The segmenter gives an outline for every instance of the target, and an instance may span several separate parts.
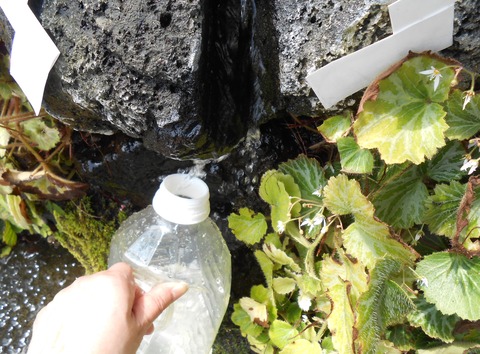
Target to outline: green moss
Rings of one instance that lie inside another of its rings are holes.
[[[89,274],[103,270],[107,268],[107,261],[111,238],[121,222],[127,218],[126,213],[120,210],[117,204],[102,200],[93,207],[91,197],[86,197],[76,202],[68,202],[63,209],[56,205],[52,205],[53,213],[58,231],[55,233],[55,237],[61,245],[69,251],[82,265],[85,269],[87,274]]]

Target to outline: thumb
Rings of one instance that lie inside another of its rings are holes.
[[[154,287],[147,293],[141,294],[135,299],[133,307],[133,313],[140,327],[147,329],[151,326],[152,322],[172,303],[184,294],[188,289],[188,284],[183,282],[170,282],[168,283],[162,283]]]

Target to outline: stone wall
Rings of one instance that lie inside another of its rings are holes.
[[[391,34],[387,10],[388,0],[162,0],[31,0],[43,25],[59,48],[62,54],[51,73],[46,90],[45,106],[51,114],[81,130],[106,134],[121,131],[129,136],[142,139],[146,147],[165,156],[178,159],[218,157],[230,151],[246,134],[248,129],[286,113],[311,116],[320,116],[326,113],[304,80],[307,74],[331,61]],[[480,0],[463,0],[456,3],[455,43],[447,53],[474,69],[479,69]],[[11,31],[1,13],[1,36],[9,47],[11,41]],[[355,103],[349,98],[341,106]]]

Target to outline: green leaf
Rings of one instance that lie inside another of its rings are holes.
[[[7,220],[17,227],[24,230],[30,230],[30,224],[27,218],[26,212],[24,208],[24,203],[21,197],[16,195],[0,195],[0,219]]]
[[[374,211],[373,206],[367,198],[362,194],[360,186],[358,182],[354,180],[349,180],[347,176],[343,175],[338,175],[340,176],[330,178],[327,185],[324,189],[324,204],[333,214],[342,215],[352,214],[356,217],[366,218],[367,217],[373,217]]]
[[[420,168],[413,166],[409,166],[392,178],[390,178],[374,196],[373,203],[376,209],[376,215],[385,222],[396,228],[410,228],[415,224],[421,222],[421,218],[425,210],[425,201],[428,196],[428,191],[426,186],[423,182],[423,174]]]
[[[268,320],[267,308],[265,304],[256,301],[248,297],[243,297],[239,300],[239,304],[244,311],[249,315],[251,321],[264,327],[268,325],[267,318]]]
[[[0,258],[2,258],[8,256],[11,252],[12,251],[12,247],[10,246],[5,246],[0,249]]]
[[[388,325],[393,324],[403,319],[408,313],[414,309],[414,305],[402,289],[394,282],[390,280],[401,268],[401,264],[391,258],[387,258],[377,264],[371,273],[369,288],[361,297],[359,301],[358,312],[358,317],[356,325],[358,332],[358,341],[362,353],[375,353],[378,344]]]
[[[4,221],[4,227],[2,239],[5,244],[6,245],[12,247],[16,245],[17,243],[17,235],[12,226],[8,221]]]
[[[477,347],[479,346],[477,343],[460,342],[441,346],[434,347],[430,349],[422,349],[418,350],[417,354],[469,354],[468,349]]]
[[[274,170],[269,170],[262,177],[259,192],[261,198],[271,206],[271,211],[272,225],[275,231],[281,232],[281,228],[279,228],[279,223],[286,224],[289,219],[290,221],[290,196],[286,189],[285,184],[279,180],[280,174],[284,177],[290,177],[292,183],[294,183],[292,177],[284,175]]]
[[[460,169],[463,163],[465,151],[462,145],[459,141],[449,141],[445,147],[441,148],[434,158],[427,163],[427,175],[429,177],[437,182],[449,182],[453,180],[459,180],[465,175]]]
[[[427,210],[423,221],[427,224],[432,232],[452,238],[456,235],[457,229],[457,215],[466,191],[466,186],[453,180],[449,185],[441,184],[437,185],[434,190],[434,194],[427,199]],[[460,233],[460,240],[462,240],[468,235],[469,238],[476,238],[480,236],[480,198],[475,198],[472,202],[467,216],[468,224]],[[479,192],[476,188],[475,192],[476,196]]]
[[[283,251],[279,249],[272,244],[264,244],[263,249],[264,253],[269,259],[278,264],[287,266],[291,268],[294,272],[300,272],[301,270],[299,266],[295,261],[295,260],[290,257]]]
[[[241,208],[238,215],[233,213],[228,217],[228,221],[229,227],[233,233],[239,240],[251,245],[261,241],[267,230],[267,224],[265,218],[265,216],[261,213],[254,214],[254,212],[247,208]]]
[[[277,277],[273,279],[273,290],[279,294],[288,294],[294,291],[296,286],[296,282],[294,279],[285,277]]]
[[[299,339],[295,341],[286,345],[283,350],[281,350],[279,354],[324,354],[318,342],[311,342],[305,339]]]
[[[322,293],[323,293],[323,289],[322,284],[320,280],[312,277],[305,273],[298,277],[297,278],[297,285],[301,291],[305,294],[310,294],[314,296],[318,295]]]
[[[416,271],[422,279],[423,284],[422,289],[428,302],[435,304],[438,310],[447,315],[451,315],[456,314],[464,319],[475,321],[480,319],[480,281],[480,258],[476,257],[469,259],[465,256],[460,254],[439,252],[425,257],[424,259],[417,264]]]
[[[390,237],[389,229],[387,225],[377,221],[372,218],[371,220],[363,220],[352,223],[343,233],[344,243],[347,253],[360,260],[362,264],[366,265],[369,270],[372,270],[377,262],[380,261],[386,257],[390,257],[402,263],[411,265],[416,257],[416,255],[412,249],[406,245]]]
[[[332,334],[332,339],[334,347],[339,353],[352,354],[354,353],[353,339],[353,329],[355,318],[350,301],[349,290],[350,292],[350,284],[339,280],[336,285],[330,288],[328,293],[331,300],[333,302],[332,311],[327,320],[329,330]]]
[[[428,226],[433,233],[446,236],[450,238],[454,237],[456,233],[456,226],[457,214],[460,203],[466,190],[466,186],[453,180],[449,185],[443,184],[436,185],[433,195],[428,197],[426,205],[427,209],[423,220]]]
[[[341,249],[339,249],[340,254],[339,261],[330,256],[325,255],[321,263],[320,278],[325,289],[329,289],[338,285],[340,280],[346,281],[351,284],[350,292],[349,292],[352,305],[355,306],[361,294],[363,294],[367,289],[367,280],[368,280],[364,265],[357,261],[353,261],[346,257]]]
[[[414,311],[408,315],[408,319],[411,325],[418,327],[421,327],[424,332],[431,337],[441,339],[443,342],[450,343],[454,341],[453,331],[456,325],[461,319],[456,315],[444,315],[437,309],[435,305],[427,302],[423,297],[414,300],[416,307]]]
[[[327,119],[317,128],[327,142],[334,143],[340,138],[345,135],[350,128],[351,124],[351,118],[349,113],[346,114],[334,116]]]
[[[41,150],[47,151],[55,147],[60,141],[60,133],[56,127],[49,127],[42,118],[33,118],[21,123],[25,134],[35,143],[37,147]]]
[[[353,137],[344,137],[337,140],[337,145],[340,155],[342,170],[343,172],[361,174],[368,174],[372,173],[374,162],[374,158],[372,154],[369,150],[360,148],[359,146]]]
[[[312,200],[320,202],[321,198],[317,195],[319,190],[320,192],[327,183],[323,170],[317,160],[309,158],[303,154],[298,156],[295,160],[290,160],[284,163],[280,164],[279,169],[280,171],[293,177],[300,190],[302,199]]]
[[[263,331],[263,327],[251,321],[249,314],[238,304],[234,304],[234,311],[231,317],[233,323],[239,327],[243,335],[251,335],[255,337],[259,336]]]
[[[269,288],[269,290],[272,286],[273,280],[273,263],[265,253],[259,250],[256,250],[254,254],[264,274],[266,281],[267,285]]]
[[[406,352],[413,349],[416,349],[432,345],[432,338],[428,337],[420,328],[416,328],[405,324],[400,325],[392,326],[387,329],[386,338],[395,345],[396,348],[403,350]]]
[[[288,344],[296,340],[299,333],[292,325],[286,322],[279,320],[274,320],[269,330],[269,335],[271,340],[274,345],[281,349],[283,349]]]
[[[395,164],[402,163],[408,160],[416,164],[424,162],[426,158],[432,158],[438,149],[446,144],[444,134],[448,127],[444,118],[446,113],[440,104],[447,99],[450,88],[450,84],[454,78],[454,72],[453,68],[447,68],[447,64],[428,56],[416,56],[404,62],[400,68],[378,83],[379,91],[375,100],[368,100],[364,103],[363,108],[354,124],[354,132],[360,147],[367,149],[378,149],[383,160],[388,164]],[[438,88],[434,90],[432,81],[425,75],[420,74],[420,71],[428,70],[432,66],[441,71],[442,76]]]
[[[446,121],[449,126],[448,130],[446,132],[446,136],[450,139],[456,139],[461,140],[468,139],[475,135],[480,129],[480,96],[477,95],[472,97],[469,103],[468,103],[463,110],[464,95],[462,91],[458,90],[454,90],[446,103],[446,110],[447,112]]]
[[[286,314],[286,319],[288,323],[295,323],[300,320],[301,317],[303,312],[298,305],[298,303],[294,302],[290,303],[287,309]]]

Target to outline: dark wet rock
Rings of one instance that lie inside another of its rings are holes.
[[[29,0],[62,53],[49,78],[45,99],[46,107],[52,114],[80,130],[108,134],[118,131],[142,140],[145,147],[165,156],[179,159],[196,158],[218,158],[228,153],[252,129],[286,111],[298,115],[318,116],[326,113],[304,80],[308,73],[336,59],[381,39],[391,33],[387,7],[389,0],[279,0],[271,1],[239,0],[181,0],[169,2],[105,0],[48,1]],[[456,2],[455,44],[445,52],[473,69],[478,69],[480,27],[478,23],[479,0]],[[12,32],[2,19],[1,38],[10,46]],[[354,104],[350,98],[338,107]]]

